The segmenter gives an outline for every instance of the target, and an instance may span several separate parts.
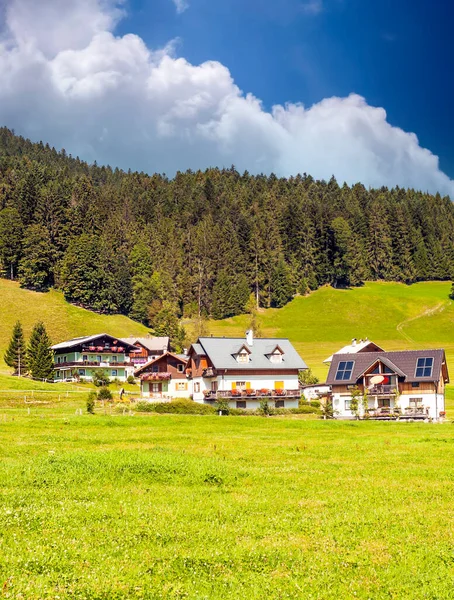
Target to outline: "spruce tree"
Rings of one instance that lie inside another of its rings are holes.
[[[4,355],[5,364],[14,369],[14,373],[20,375],[24,374],[27,369],[27,359],[25,343],[23,331],[20,321],[17,321],[13,329],[12,336],[8,347]]]
[[[37,322],[34,327],[30,339],[27,351],[29,367],[29,371],[32,377],[36,379],[53,379],[54,363],[53,352],[51,349],[51,343],[44,325],[42,322]]]

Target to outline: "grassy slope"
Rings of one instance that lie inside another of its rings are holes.
[[[306,297],[299,297],[282,309],[268,309],[261,314],[262,335],[275,335],[289,338],[312,369],[321,379],[327,375],[327,369],[322,361],[352,339],[368,337],[388,350],[445,347],[449,360],[454,370],[454,302],[449,299],[451,284],[447,282],[426,282],[410,286],[394,283],[378,283],[374,282],[357,289],[341,290],[325,287]],[[222,321],[210,321],[210,332],[216,335],[243,335],[249,318],[245,315]]]
[[[61,293],[54,290],[44,294],[21,289],[17,283],[0,279],[0,389],[4,385],[11,383],[11,378],[2,377],[1,373],[6,375],[9,371],[3,361],[3,355],[9,341],[14,323],[20,319],[24,328],[25,335],[28,337],[35,322],[40,320],[44,322],[51,338],[56,343],[77,336],[106,332],[121,337],[132,335],[146,334],[147,330],[144,326],[120,315],[107,316],[94,313],[67,303]],[[26,389],[31,389],[28,381]]]
[[[2,598],[118,599],[125,598],[212,600],[247,598],[251,600],[295,598],[406,600],[453,598],[452,448],[454,433],[452,426],[387,423],[356,423],[232,417],[143,416],[75,416],[73,407],[31,409],[31,414],[4,414],[0,429],[1,530],[0,534]]]

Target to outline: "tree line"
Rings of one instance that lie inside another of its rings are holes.
[[[244,312],[253,300],[256,307],[282,307],[296,294],[304,294],[326,283],[336,287],[358,286],[368,279],[411,283],[423,280],[451,280],[454,276],[454,207],[449,197],[403,188],[366,189],[363,184],[341,185],[333,178],[321,182],[305,174],[289,178],[236,172],[236,168],[179,172],[172,179],[160,174],[151,175],[89,164],[41,143],[32,143],[3,127],[0,132],[0,276],[19,280],[23,287],[41,291],[54,287],[61,289],[68,301],[102,313],[122,313],[152,328],[157,335],[183,336],[178,320],[183,316],[223,318]]]
[[[11,339],[4,356],[5,363],[12,368],[15,375],[20,376],[28,375],[35,379],[46,380],[52,380],[54,373],[54,359],[50,340],[43,322],[36,323],[31,333],[28,343],[26,343],[21,323],[17,321],[13,329]]]

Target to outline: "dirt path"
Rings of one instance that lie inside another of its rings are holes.
[[[423,317],[430,316],[437,313],[442,311],[449,303],[448,299],[439,303],[434,307],[423,311],[419,314],[411,318],[405,320],[400,323],[396,326],[397,331],[408,341],[412,343],[416,343],[417,342],[404,332],[404,327],[410,323]]]

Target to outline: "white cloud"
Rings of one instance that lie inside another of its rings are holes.
[[[117,2],[101,3],[94,0],[67,1],[63,9],[60,0],[44,0],[46,19],[36,12],[23,10],[26,5],[33,6],[32,0],[8,0],[5,24],[0,42],[0,122],[35,140],[41,139],[88,160],[151,172],[164,171],[170,176],[177,170],[234,165],[252,172],[274,172],[285,177],[302,171],[324,179],[334,174],[340,182],[362,182],[368,185],[409,186],[454,195],[454,183],[439,169],[438,158],[420,146],[415,135],[389,125],[384,109],[369,106],[363,98],[353,94],[346,98],[330,98],[308,108],[295,104],[274,107],[271,112],[264,110],[259,99],[240,90],[226,67],[216,61],[195,65],[175,56],[174,45],[153,51],[136,35],[115,36],[113,32],[122,5]],[[89,32],[83,23],[90,23]]]
[[[175,5],[178,14],[184,13],[183,12],[189,8],[189,4],[187,0],[172,0]]]

